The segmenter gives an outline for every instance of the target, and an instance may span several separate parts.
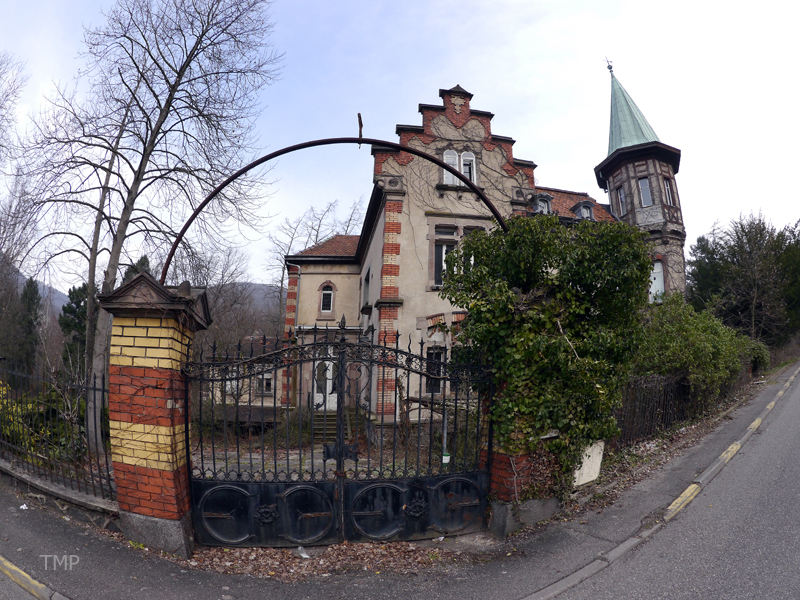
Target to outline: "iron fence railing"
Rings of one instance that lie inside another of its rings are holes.
[[[614,441],[615,447],[626,447],[647,439],[679,422],[685,421],[696,416],[703,407],[701,402],[692,397],[690,383],[684,378],[653,375],[632,378],[623,390],[623,401],[615,416],[621,433]]]
[[[57,376],[41,375],[13,368],[0,361],[0,458],[10,463],[15,470],[21,470],[54,484],[109,500],[116,500],[109,441],[108,399],[105,378],[95,378],[90,385],[66,381]]]

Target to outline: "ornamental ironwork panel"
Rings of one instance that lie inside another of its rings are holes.
[[[337,329],[313,329],[270,344],[265,340],[224,352],[214,348],[189,362],[186,369],[188,405],[187,447],[191,466],[192,515],[198,541],[206,545],[247,546],[284,546],[326,544],[344,540],[407,540],[478,531],[484,527],[489,483],[488,473],[492,432],[488,415],[493,395],[488,369],[451,359],[448,348],[417,343],[401,349],[399,336],[378,335],[341,326]]]

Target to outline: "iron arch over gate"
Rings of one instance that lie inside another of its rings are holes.
[[[384,344],[375,344],[370,336],[351,331],[318,329],[304,333],[282,348],[267,353],[266,345],[243,356],[241,350],[225,357],[214,355],[188,365],[187,372],[191,421],[190,452],[193,520],[198,541],[206,545],[245,546],[285,546],[327,544],[345,540],[407,540],[478,531],[485,526],[492,430],[488,414],[492,400],[491,378],[487,368],[465,364],[400,348],[399,337]],[[282,378],[290,373],[295,384],[287,399],[280,396]],[[394,403],[394,414],[376,413],[375,406]]]
[[[167,256],[160,278],[160,284],[164,284],[174,254],[186,233],[194,221],[210,202],[229,185],[249,171],[274,159],[293,152],[319,146],[347,144],[362,144],[385,147],[412,154],[435,164],[450,173],[471,191],[475,193],[481,201],[490,211],[504,232],[508,231],[504,218],[491,201],[475,183],[457,169],[434,156],[410,147],[387,141],[369,138],[343,138],[331,138],[311,141],[287,147],[264,156],[247,165],[229,177],[212,191],[198,206],[190,216],[177,236]]]

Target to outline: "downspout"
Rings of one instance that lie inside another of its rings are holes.
[[[284,263],[286,267],[287,275],[287,302],[286,306],[288,307],[288,289],[289,271],[288,267],[297,267],[297,279],[298,281],[295,302],[295,333],[296,335],[298,322],[299,308],[299,282],[301,275],[301,265],[290,263],[285,260]],[[298,369],[300,369],[300,365],[296,365],[293,369],[294,375],[291,379],[290,399],[294,397],[298,410],[298,414],[301,415],[301,400],[298,396]],[[284,324],[285,322],[285,310],[284,315]],[[302,376],[302,372],[300,372],[300,376]]]

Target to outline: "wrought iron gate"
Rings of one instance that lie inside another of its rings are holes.
[[[192,512],[197,540],[204,545],[249,546],[283,546],[327,544],[343,540],[407,540],[478,531],[485,525],[492,429],[487,415],[492,398],[489,374],[484,367],[456,364],[443,348],[400,349],[398,336],[378,344],[360,333],[342,328],[338,330],[311,330],[300,335],[284,347],[267,353],[266,343],[244,358],[241,351],[189,363],[186,375],[191,417],[187,437],[191,474]]]

